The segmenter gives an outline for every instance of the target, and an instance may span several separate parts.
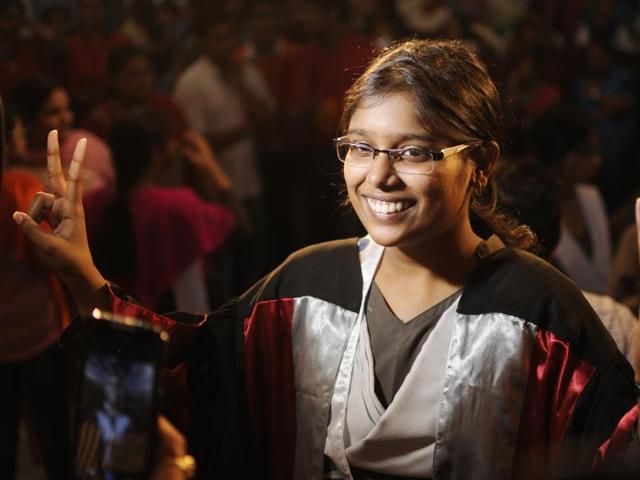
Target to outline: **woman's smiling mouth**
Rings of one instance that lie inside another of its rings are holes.
[[[378,216],[388,216],[398,214],[403,212],[409,208],[415,203],[407,200],[402,200],[388,201],[380,200],[369,197],[365,197],[367,203],[370,209]]]

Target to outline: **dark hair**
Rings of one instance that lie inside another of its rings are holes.
[[[2,190],[2,184],[3,174],[5,166],[6,147],[5,138],[5,130],[4,111],[2,98],[0,95],[0,194]]]
[[[35,120],[42,109],[53,92],[58,89],[64,89],[61,83],[49,78],[40,76],[35,76],[26,79],[19,84],[14,90],[11,96],[12,101],[13,101],[19,115],[27,125],[31,125]]]
[[[122,69],[128,63],[133,59],[141,57],[148,59],[147,54],[141,49],[134,46],[126,45],[114,49],[109,54],[107,60],[107,73],[110,78],[116,77]]]
[[[417,117],[432,136],[456,143],[470,144],[473,148],[463,154],[480,163],[490,147],[489,142],[500,142],[501,106],[498,92],[484,65],[462,42],[453,40],[412,40],[398,43],[382,51],[347,92],[340,124],[341,133],[346,133],[352,115],[361,104],[371,98],[399,93],[409,93],[415,100]],[[495,187],[491,179],[488,188],[479,195],[474,195],[472,187],[471,217],[474,230],[482,237],[495,233],[508,245],[528,249],[534,242],[527,228],[518,229],[518,225],[511,219],[495,210],[496,198]]]
[[[538,248],[532,252],[546,259],[550,257],[558,243],[560,238],[561,210],[560,185],[555,177],[540,163],[532,161],[522,161],[509,164],[500,165],[495,174],[499,200],[497,208],[501,211],[518,220],[521,224],[528,225],[538,240]]]
[[[3,143],[4,168],[9,168],[14,166],[15,159],[8,155],[9,145],[13,145],[13,133],[16,126],[17,122],[23,120],[13,104],[5,102],[3,110],[3,121],[4,123],[2,128],[3,136],[2,145]]]
[[[53,4],[46,7],[41,11],[40,16],[40,20],[44,25],[51,21],[55,14],[62,14],[66,16],[69,16],[69,11],[66,7],[61,4]]]
[[[101,232],[95,243],[95,260],[98,267],[116,281],[120,281],[135,271],[137,258],[136,244],[131,213],[128,207],[128,197],[130,192],[139,185],[153,160],[155,152],[164,148],[170,137],[170,122],[166,115],[150,107],[139,107],[130,110],[118,117],[115,122],[110,137],[110,143],[116,172],[117,184],[116,198],[105,214]]]
[[[531,144],[532,150],[539,162],[549,167],[556,167],[565,159],[567,155],[576,149],[587,140],[593,128],[593,124],[587,112],[571,104],[563,103],[555,107],[538,118],[533,125],[531,131]]]
[[[15,8],[19,11],[20,15],[24,15],[24,7],[23,3],[19,0],[0,0],[0,12],[4,13],[6,11],[11,8]]]

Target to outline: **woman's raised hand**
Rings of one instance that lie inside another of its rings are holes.
[[[80,313],[87,313],[94,307],[108,307],[104,292],[100,292],[106,282],[94,265],[88,245],[82,200],[82,185],[81,172],[86,150],[86,139],[79,140],[74,151],[67,178],[65,178],[62,170],[57,130],[52,130],[48,135],[47,150],[48,191],[36,193],[27,212],[14,212],[13,217],[40,256],[44,258],[60,275],[70,289],[78,305]],[[39,225],[43,221],[48,223],[51,228],[50,234]]]

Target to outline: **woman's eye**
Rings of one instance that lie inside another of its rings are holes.
[[[355,144],[351,145],[351,152],[359,156],[369,156],[373,153],[371,152],[373,151],[371,147],[367,145],[357,144]]]
[[[401,153],[403,159],[416,162],[419,161],[423,161],[427,160],[429,156],[429,152],[425,149],[414,147],[404,149]]]

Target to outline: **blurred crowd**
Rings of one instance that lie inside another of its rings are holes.
[[[2,315],[33,310],[41,320],[38,337],[16,325],[0,349],[2,366],[36,360],[53,369],[51,345],[70,315],[64,291],[52,275],[35,282],[23,239],[11,237],[11,214],[46,183],[46,133],[57,128],[63,165],[68,166],[78,138],[88,138],[84,186],[85,209],[93,255],[100,269],[146,305],[157,310],[179,309],[206,310],[242,291],[298,247],[320,241],[363,233],[345,202],[340,169],[331,140],[337,136],[343,94],[374,53],[396,40],[414,36],[456,38],[471,46],[488,65],[504,99],[502,169],[518,163],[538,162],[550,176],[544,182],[554,185],[549,209],[556,209],[560,227],[553,251],[544,253],[585,291],[608,295],[637,311],[639,286],[637,240],[633,225],[634,199],[640,192],[639,134],[640,0],[316,0],[0,0],[0,94],[5,102],[7,142],[3,195],[13,192],[14,204],[2,204],[0,224],[14,257],[2,260],[2,277],[15,279],[3,287]],[[45,463],[51,473],[68,467],[56,463],[56,452],[64,446],[51,439]],[[34,363],[30,365],[62,395],[65,383]],[[34,398],[53,387],[39,385],[32,393]],[[46,409],[65,404],[51,396]],[[17,287],[32,284],[28,299]],[[44,443],[48,437],[44,425],[38,433]],[[7,367],[1,374],[19,376]]]

